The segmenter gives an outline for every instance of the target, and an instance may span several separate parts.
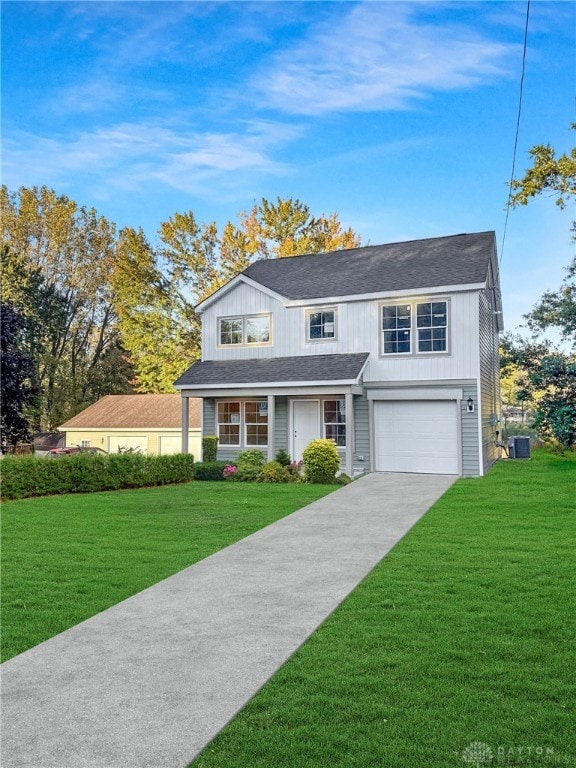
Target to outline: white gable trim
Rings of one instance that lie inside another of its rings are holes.
[[[219,300],[230,291],[236,287],[241,283],[248,285],[261,292],[276,299],[282,303],[286,303],[286,297],[281,295],[274,291],[244,275],[240,274],[235,277],[208,297],[208,298],[196,305],[195,311],[201,313],[215,302]]]
[[[333,304],[345,302],[373,300],[385,300],[390,298],[403,297],[413,297],[423,295],[427,296],[435,294],[455,293],[459,292],[461,293],[481,290],[486,287],[486,283],[465,284],[429,287],[414,289],[406,289],[391,291],[349,295],[310,298],[306,299],[287,301],[285,305],[291,307],[309,306],[315,304]]]

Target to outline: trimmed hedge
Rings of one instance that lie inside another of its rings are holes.
[[[217,461],[217,454],[218,442],[219,438],[216,436],[204,436],[202,439],[202,454],[203,462],[213,462]]]
[[[223,469],[227,466],[228,462],[222,461],[213,461],[211,462],[200,462],[195,464],[193,471],[194,479],[204,481],[224,481]]]
[[[36,496],[103,491],[178,483],[191,481],[194,476],[194,460],[191,454],[158,455],[122,454],[96,455],[87,454],[77,454],[54,459],[5,456],[0,463],[0,469],[2,473],[2,499],[7,500]]]

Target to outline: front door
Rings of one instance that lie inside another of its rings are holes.
[[[320,414],[319,401],[315,400],[292,400],[292,457],[294,461],[300,461],[304,450],[311,441],[320,437]]]

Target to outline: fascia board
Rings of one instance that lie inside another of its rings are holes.
[[[308,306],[316,304],[332,304],[357,301],[378,300],[385,300],[400,297],[411,297],[423,295],[458,293],[470,292],[484,289],[486,286],[486,282],[480,283],[427,287],[409,290],[401,290],[348,295],[322,297],[302,299],[287,301],[285,306],[290,307],[297,307]]]
[[[342,380],[291,381],[263,382],[242,382],[211,384],[205,384],[201,385],[192,383],[188,384],[176,385],[175,388],[179,390],[208,391],[214,390],[237,389],[255,389],[264,390],[268,388],[294,388],[326,386],[332,387],[337,386],[350,386],[358,383],[358,378]]]

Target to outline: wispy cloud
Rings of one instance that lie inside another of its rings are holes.
[[[368,111],[406,108],[416,99],[426,97],[434,91],[443,91],[470,87],[486,79],[506,74],[506,59],[515,48],[489,40],[471,28],[453,23],[431,22],[417,17],[421,4],[367,2],[354,6],[344,15],[339,14],[311,29],[307,38],[295,47],[276,54],[254,78],[252,84],[256,92],[267,106],[284,112],[314,116],[337,111]]]
[[[234,187],[243,187],[238,193],[244,194],[246,184],[260,177],[290,173],[290,167],[272,158],[272,150],[289,142],[299,134],[298,128],[261,121],[254,121],[243,126],[243,132],[202,132],[181,124],[175,125],[149,121],[141,123],[123,123],[82,133],[74,139],[49,138],[21,132],[5,139],[3,177],[6,184],[43,184],[65,186],[68,179],[82,177],[87,185],[135,191],[149,190],[152,185],[161,185],[211,200],[224,189],[229,194]],[[26,169],[27,179],[22,179],[22,168]]]

